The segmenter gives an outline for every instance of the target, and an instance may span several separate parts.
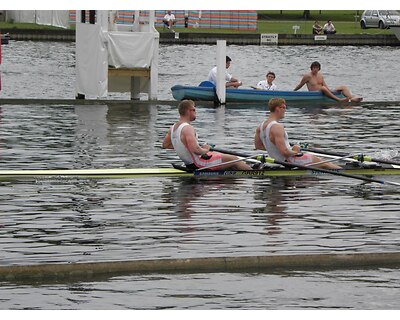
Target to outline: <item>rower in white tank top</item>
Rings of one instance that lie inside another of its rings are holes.
[[[275,145],[272,143],[269,137],[270,130],[273,125],[278,124],[278,122],[276,121],[272,121],[266,126],[265,130],[263,129],[265,122],[265,120],[260,126],[260,138],[265,148],[265,149],[268,153],[268,155],[274,159],[281,161],[285,161],[286,160]],[[288,149],[291,149],[290,145],[286,131],[285,130],[284,136],[285,140],[285,144]]]
[[[265,130],[263,129],[265,121],[260,125],[260,138],[268,154],[268,156],[272,158],[281,162],[286,161],[290,163],[295,164],[304,165],[312,163],[312,156],[309,154],[304,154],[299,157],[294,156],[294,157],[285,158],[278,149],[274,143],[270,140],[269,135],[271,129],[273,125],[278,124],[278,121],[272,121],[266,126]],[[291,148],[286,130],[285,129],[284,135],[285,145],[287,149],[291,149]]]
[[[174,148],[176,152],[179,157],[185,164],[187,166],[195,165],[198,168],[206,167],[216,165],[222,163],[222,159],[221,154],[212,152],[206,153],[211,157],[208,159],[204,159],[199,155],[190,152],[188,148],[184,145],[181,139],[181,133],[183,128],[189,124],[183,121],[175,131],[175,123],[171,128],[171,141]],[[197,133],[195,133],[196,137],[196,143],[198,138]]]

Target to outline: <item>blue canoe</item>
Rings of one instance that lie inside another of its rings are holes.
[[[271,91],[252,89],[228,89],[226,91],[226,102],[267,102],[272,98],[283,98],[287,101],[335,101],[329,98],[319,91]],[[189,86],[175,85],[171,89],[174,99],[179,100],[189,99],[197,101],[217,101],[215,87],[211,82],[205,81],[198,86]],[[334,92],[334,94],[340,98],[345,97],[339,92]]]

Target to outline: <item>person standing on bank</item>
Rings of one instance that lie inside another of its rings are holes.
[[[242,82],[235,78],[230,74],[226,71],[225,74],[226,87],[232,87],[237,88],[242,85]],[[207,81],[209,81],[216,85],[217,79],[217,68],[215,65],[210,71],[207,78]],[[232,59],[228,56],[226,56],[226,68],[227,70],[230,66]]]
[[[190,123],[196,119],[196,107],[194,101],[190,100],[184,100],[179,103],[178,108],[180,116],[180,120],[170,127],[163,141],[162,147],[166,149],[174,149],[181,160],[185,163],[186,167],[193,170],[206,167],[213,166],[210,170],[220,170],[224,169],[243,170],[253,170],[244,161],[240,161],[224,165],[225,162],[239,160],[239,158],[235,156],[213,151],[211,153],[209,145],[200,146],[197,139],[197,133]]]
[[[254,144],[256,149],[267,151],[269,157],[270,157],[281,162],[286,162],[303,166],[308,165],[311,167],[326,169],[339,169],[342,168],[333,163],[328,162],[314,165],[311,164],[321,162],[320,158],[310,154],[300,152],[300,147],[298,144],[291,147],[288,139],[288,135],[284,128],[283,124],[278,122],[285,117],[286,109],[285,99],[279,98],[272,98],[268,103],[268,107],[270,112],[269,116],[256,130],[254,138]]]

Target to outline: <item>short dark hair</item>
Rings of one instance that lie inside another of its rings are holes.
[[[228,56],[226,56],[226,63],[228,63],[228,62],[232,61],[230,57]]]
[[[275,79],[276,78],[275,73],[270,71],[269,71],[266,76],[268,77],[268,75],[272,75]]]
[[[313,69],[313,67],[318,67],[319,71],[321,68],[321,64],[317,61],[315,61],[311,64],[310,69]]]

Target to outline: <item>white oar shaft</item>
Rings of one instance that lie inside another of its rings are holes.
[[[335,157],[334,159],[330,159],[321,161],[314,163],[307,164],[304,166],[311,167],[317,165],[326,163],[330,163],[334,162],[348,158],[352,156],[350,153],[349,155],[348,155],[341,157]]]
[[[357,162],[359,161],[354,159],[347,156],[338,158],[340,157],[336,156],[330,155],[320,153],[307,151],[307,153],[327,158],[338,159],[342,159],[347,160],[353,162]]]

